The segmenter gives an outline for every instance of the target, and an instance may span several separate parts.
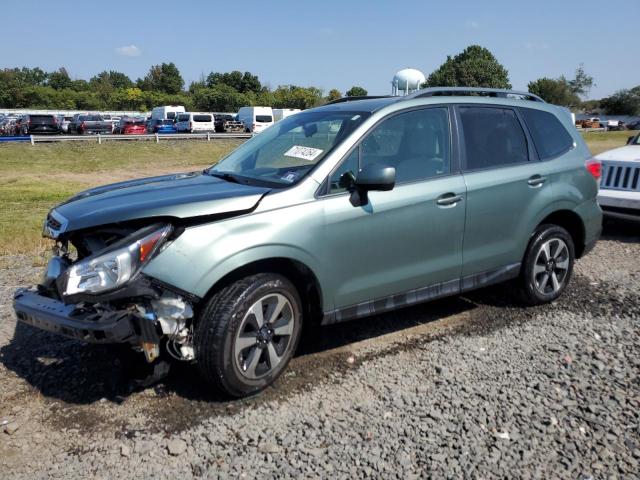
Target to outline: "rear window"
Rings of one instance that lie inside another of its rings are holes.
[[[211,115],[194,115],[193,117],[193,121],[196,122],[210,122],[213,120],[212,119]]]
[[[167,112],[166,115],[167,119],[175,119],[176,117],[176,113],[174,112]]]
[[[256,115],[256,122],[264,123],[268,123],[273,121],[273,117],[268,115]]]
[[[573,147],[573,139],[555,115],[548,112],[527,108],[520,108],[530,132],[540,159],[543,160],[555,157],[567,151]]]
[[[173,125],[173,120],[162,120],[160,123],[160,124],[165,125]]]
[[[187,114],[182,114],[178,115],[178,121],[181,122],[185,121],[189,121],[189,115]]]
[[[102,121],[102,117],[97,115],[89,115],[83,118],[85,119],[82,120],[89,121]]]
[[[30,119],[35,122],[53,122],[53,116],[51,115],[32,115],[31,114]]]

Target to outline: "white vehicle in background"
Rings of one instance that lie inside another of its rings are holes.
[[[178,113],[186,113],[185,106],[173,105],[171,106],[161,106],[153,108],[151,115],[151,120],[168,120],[166,119],[175,120]]]
[[[212,113],[194,112],[187,112],[183,113],[178,113],[176,120],[176,129],[178,133],[196,133],[215,132],[214,117]]]
[[[71,115],[63,115],[60,121],[61,129],[62,133],[69,133],[69,124],[73,118],[73,116]]]
[[[241,107],[238,113],[238,120],[243,123],[246,132],[253,133],[259,133],[270,126],[274,123],[274,116],[272,107],[256,106],[251,107]]]
[[[273,111],[274,122],[277,122],[294,114],[301,112],[301,109],[287,109],[284,108],[280,109],[275,109],[271,110]]]
[[[602,171],[598,202],[606,216],[628,220],[640,221],[640,133],[629,138],[626,146],[604,152],[594,157],[601,162]]]

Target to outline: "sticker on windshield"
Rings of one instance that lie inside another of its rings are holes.
[[[282,180],[289,182],[293,182],[297,179],[298,175],[298,173],[290,171],[281,177]]]
[[[324,150],[310,147],[298,146],[297,145],[292,147],[287,151],[283,154],[286,156],[303,159],[308,161],[312,161],[320,155]]]

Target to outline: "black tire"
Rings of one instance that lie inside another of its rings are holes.
[[[571,235],[562,227],[552,224],[544,224],[539,227],[531,238],[524,257],[520,275],[517,281],[517,294],[526,305],[539,305],[551,302],[560,297],[570,282],[575,258],[575,247]],[[549,248],[552,257],[547,259],[547,254],[543,251],[546,244]],[[558,258],[553,258],[554,248],[558,248]],[[567,248],[563,250],[562,243]]]
[[[223,288],[210,297],[198,316],[194,334],[195,353],[198,367],[205,380],[220,392],[228,396],[238,398],[256,394],[274,382],[286,367],[293,355],[299,343],[303,317],[300,297],[296,288],[287,278],[277,274],[262,273],[243,278]],[[258,378],[249,378],[246,369],[249,359],[244,364],[246,373],[243,373],[240,356],[236,356],[236,342],[251,317],[250,309],[260,301],[273,295],[283,296],[289,303],[292,322],[292,333],[283,337],[274,335],[272,339],[282,342],[286,337],[286,344],[275,368],[271,368],[268,349],[264,347],[246,347],[252,354],[265,355],[264,362],[258,363],[268,370]]]

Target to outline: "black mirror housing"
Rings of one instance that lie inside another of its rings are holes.
[[[353,188],[350,199],[350,203],[354,206],[362,206],[368,204],[368,191],[388,191],[393,189],[395,185],[396,172],[394,167],[375,164],[371,164],[366,166],[358,172],[357,176],[353,184]]]

